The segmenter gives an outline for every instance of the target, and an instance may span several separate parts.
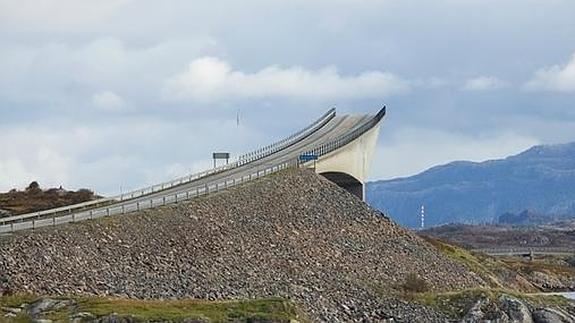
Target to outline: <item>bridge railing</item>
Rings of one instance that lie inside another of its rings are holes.
[[[0,218],[0,224],[4,224],[31,219],[37,219],[52,215],[61,215],[66,213],[70,214],[76,211],[80,211],[84,209],[99,207],[119,201],[129,200],[191,182],[199,179],[208,176],[232,169],[264,158],[284,149],[304,139],[318,130],[334,118],[336,113],[334,107],[319,118],[307,127],[281,140],[257,150],[240,156],[237,161],[218,167],[186,176],[177,178],[173,180],[150,186],[111,197],[81,203],[42,211]]]
[[[240,156],[238,160],[239,165],[241,165],[264,158],[288,147],[300,141],[318,130],[335,117],[336,113],[335,108],[332,108],[308,127],[297,132],[284,139],[276,142],[257,150]]]
[[[342,136],[334,140],[321,145],[314,148],[303,153],[309,155],[311,154],[319,156],[323,156],[340,148],[355,140],[378,124],[386,114],[386,107],[384,106],[375,116],[353,130]],[[308,161],[300,161],[301,164],[311,163]]]
[[[122,201],[139,197],[191,182],[204,177],[232,169],[251,162],[259,160],[288,147],[300,141],[313,133],[322,127],[335,116],[335,110],[333,107],[309,126],[284,139],[247,154],[240,156],[237,161],[201,172],[182,177],[169,181],[144,188],[125,193],[112,198],[112,199]]]
[[[92,210],[87,210],[70,214],[55,216],[23,222],[13,222],[8,224],[0,225],[0,233],[8,233],[28,229],[34,229],[62,224],[75,222],[83,220],[92,219],[143,210],[162,205],[167,205],[190,199],[196,197],[216,192],[242,184],[268,175],[282,170],[299,166],[297,160],[289,160],[243,176],[219,181],[215,181],[206,185],[192,188],[188,190],[158,197],[151,197],[147,201],[129,202],[119,205],[110,205],[109,207]]]

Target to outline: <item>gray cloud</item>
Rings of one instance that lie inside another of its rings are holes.
[[[380,150],[374,164],[374,178],[406,175],[452,159],[481,159],[504,156],[532,144],[575,140],[571,56],[575,37],[575,4],[568,0],[493,0],[379,1],[375,0],[217,1],[142,0],[62,1],[0,0],[0,190],[23,185],[32,180],[75,187],[88,186],[105,193],[117,193],[120,184],[128,189],[209,165],[209,153],[213,150],[245,151],[293,132],[335,104],[341,113],[375,112],[384,102],[389,106],[389,116],[381,131]],[[192,67],[211,67],[205,77]],[[241,114],[240,128],[234,124],[237,111]],[[514,88],[514,84],[525,85],[530,91]]]
[[[499,89],[506,86],[507,84],[506,82],[496,77],[492,76],[477,76],[479,77],[474,77],[467,80],[464,85],[463,89],[473,91],[482,91]]]
[[[182,100],[213,101],[235,99],[255,99],[273,97],[311,98],[320,100],[328,98],[334,100],[360,98],[384,97],[405,92],[409,89],[408,83],[393,74],[379,71],[363,71],[359,75],[347,76],[340,75],[335,67],[327,67],[317,70],[309,70],[299,67],[292,67],[284,68],[277,66],[269,66],[253,73],[247,73],[235,70],[226,62],[214,57],[202,57],[192,61],[184,72],[173,77],[168,81],[164,94],[167,99]]]

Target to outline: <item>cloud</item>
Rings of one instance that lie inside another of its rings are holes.
[[[123,98],[113,92],[109,91],[105,91],[103,92],[97,93],[92,96],[92,104],[97,108],[106,111],[119,111],[123,110],[127,107],[126,103]]]
[[[531,90],[558,91],[559,92],[575,92],[575,52],[569,62],[565,65],[556,65],[538,70],[530,81],[526,85],[526,89]]]
[[[187,62],[190,56],[198,56],[216,44],[212,37],[198,37],[185,40],[164,40],[141,45],[135,45],[116,37],[102,37],[79,42],[50,40],[32,44],[8,41],[0,43],[0,98],[40,106],[56,105],[73,102],[69,105],[76,106],[87,97],[103,89],[113,92],[128,95],[136,106],[141,101],[149,102],[153,99],[160,100],[161,81],[177,72],[181,66]]]
[[[463,89],[471,91],[480,91],[493,90],[501,88],[506,86],[506,82],[501,80],[496,77],[492,76],[481,76],[473,78],[467,80],[463,88]]]
[[[175,100],[187,100],[207,102],[230,99],[256,99],[270,97],[286,97],[320,99],[381,98],[407,91],[409,87],[408,83],[391,73],[378,71],[367,71],[355,76],[341,76],[335,67],[328,67],[317,70],[309,70],[302,67],[295,67],[283,68],[276,66],[270,66],[253,73],[248,73],[235,70],[226,62],[214,57],[202,57],[192,61],[184,72],[177,75],[168,80],[164,92],[164,98]]]
[[[503,158],[520,152],[541,142],[537,139],[528,135],[522,135],[512,132],[487,133],[480,136],[466,135],[458,133],[452,133],[436,129],[406,127],[380,139],[380,143],[386,143],[378,146],[372,166],[370,179],[388,179],[401,176],[411,176],[436,165],[447,163],[456,160],[482,161],[493,159]],[[382,129],[382,135],[385,135],[385,129]]]
[[[31,123],[26,126],[18,125],[0,125],[0,146],[2,150],[0,157],[0,191],[25,187],[32,181],[37,181],[44,187],[56,187],[60,185],[72,189],[87,187],[105,195],[118,194],[120,185],[124,190],[133,189],[162,182],[183,175],[211,168],[211,152],[218,150],[228,151],[234,156],[239,156],[238,149],[249,144],[262,145],[270,140],[266,134],[254,129],[236,125],[235,120],[213,120],[198,118],[188,120],[168,121],[130,115],[130,118],[105,119],[100,123],[88,125],[78,121],[72,122],[68,120],[53,122],[40,121]]]
[[[98,22],[108,17],[132,0],[100,0],[96,1],[88,0],[44,0],[40,1],[34,0],[0,0],[0,25],[17,25],[29,27],[39,27],[53,29],[66,27],[66,28]]]

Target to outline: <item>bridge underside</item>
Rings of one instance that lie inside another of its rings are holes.
[[[356,196],[363,201],[364,193],[363,184],[352,176],[341,172],[327,172],[319,174],[339,186],[343,188],[350,193]]]

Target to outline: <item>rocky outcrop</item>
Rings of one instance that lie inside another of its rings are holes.
[[[539,309],[533,312],[532,316],[534,323],[560,323],[575,322],[575,316],[567,314],[554,309],[548,308],[542,308],[544,309]]]
[[[504,294],[497,299],[490,299],[487,297],[480,297],[468,311],[461,321],[463,323],[488,322],[515,323],[570,323],[575,322],[575,316],[573,312],[575,308],[569,306],[570,313],[566,311],[548,307],[538,307],[525,301]]]
[[[406,276],[413,273],[425,281],[431,290],[442,291],[483,286],[483,281],[463,266],[447,258],[422,239],[397,225],[350,194],[310,171],[292,170],[216,194],[173,205],[126,215],[20,233],[0,238],[0,276],[4,277],[3,289],[15,292],[31,292],[43,295],[79,294],[161,299],[175,298],[234,299],[280,296],[295,300],[312,320],[333,322],[371,320],[418,321],[443,321],[445,317],[429,308],[397,299]]]

